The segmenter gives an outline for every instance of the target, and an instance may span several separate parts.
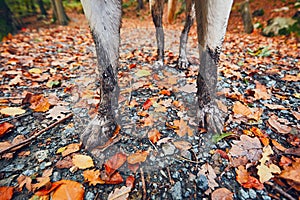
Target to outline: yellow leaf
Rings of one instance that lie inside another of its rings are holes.
[[[61,153],[67,149],[67,146],[63,147],[62,147],[57,150],[56,153],[57,154]]]
[[[74,155],[72,159],[73,164],[80,169],[86,169],[94,166],[94,164],[92,158],[90,156],[82,155]]]
[[[8,108],[4,108],[0,110],[0,113],[6,115],[12,116],[24,114],[26,111],[23,109],[19,107],[6,107]]]
[[[29,73],[32,74],[41,74],[42,73],[41,69],[37,68],[33,68],[29,70]]]
[[[106,182],[102,180],[101,181],[100,175],[100,171],[98,170],[92,169],[94,170],[87,170],[83,172],[84,180],[90,184],[88,185],[93,185],[95,186],[97,184],[103,184]]]

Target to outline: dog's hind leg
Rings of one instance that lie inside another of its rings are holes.
[[[164,0],[152,0],[150,1],[151,5],[151,9],[152,17],[155,27],[156,31],[157,49],[158,58],[157,59],[157,63],[155,63],[159,66],[163,66],[164,62],[164,33],[162,21]]]
[[[178,67],[181,69],[185,69],[189,66],[189,62],[187,58],[186,48],[188,39],[188,34],[193,23],[195,19],[195,7],[194,0],[186,0],[186,18],[184,28],[182,31],[180,38],[179,56],[178,61]]]
[[[117,70],[119,63],[120,26],[121,20],[121,0],[81,0],[84,11],[89,23],[96,49],[98,64],[99,77],[98,77],[100,84],[100,100],[98,114],[87,127],[81,137],[84,147],[97,157],[99,157],[100,152],[98,146],[102,145],[110,139],[117,125],[114,111],[117,107],[118,97]]]
[[[217,71],[217,69],[223,41],[225,34],[232,3],[232,0],[196,0],[195,5],[198,37],[200,56],[200,63],[199,72],[197,80],[197,87],[198,89],[197,94],[200,110],[199,114],[200,120],[200,125],[205,128],[211,133],[221,133],[223,126],[223,117],[221,112],[216,104]]]

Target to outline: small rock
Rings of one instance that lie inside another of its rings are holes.
[[[238,192],[240,198],[244,200],[245,198],[245,200],[249,198],[249,195],[247,191],[245,191],[242,187]]]
[[[177,171],[176,171],[172,174],[172,178],[176,179],[180,178],[180,173]]]
[[[85,196],[85,199],[88,200],[93,200],[95,197],[94,193],[93,193],[89,191],[88,191]]]
[[[28,170],[30,169],[26,170],[22,173],[22,174],[26,176],[31,176],[34,172],[34,170]]]
[[[177,181],[179,182],[174,183],[176,184],[171,188],[171,194],[174,200],[181,200],[182,198],[182,189],[181,182]]]
[[[197,186],[200,190],[205,191],[208,189],[208,181],[206,177],[207,176],[205,176],[202,174],[200,174],[199,178],[196,180]]]
[[[53,171],[52,181],[55,182],[61,180],[61,173],[57,171],[55,171],[54,173]]]
[[[165,155],[173,155],[175,151],[176,147],[170,143],[166,143],[162,145],[162,149]]]
[[[266,195],[263,195],[262,198],[264,200],[271,200],[271,197]]]
[[[39,151],[38,151],[35,153],[35,157],[38,161],[40,163],[44,161],[44,160],[48,158],[48,155],[49,151],[47,150],[41,150]]]
[[[249,193],[250,199],[257,199],[257,195],[254,189],[249,189]]]

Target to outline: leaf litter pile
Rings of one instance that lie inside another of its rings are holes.
[[[204,198],[221,199],[298,199],[300,187],[300,139],[299,135],[300,103],[299,45],[293,36],[266,38],[255,33],[250,35],[227,32],[219,70],[219,107],[228,114],[222,135],[208,137],[203,129],[197,129],[197,106],[195,98],[198,59],[195,29],[191,30],[188,51],[192,64],[188,70],[177,70],[176,65],[179,34],[179,29],[166,28],[166,66],[161,71],[153,68],[156,54],[155,47],[154,29],[151,24],[138,27],[128,19],[124,19],[121,35],[122,39],[119,74],[118,72],[120,90],[118,122],[121,126],[116,131],[113,138],[102,147],[103,155],[94,159],[81,145],[79,136],[97,112],[99,100],[95,54],[93,42],[86,25],[81,27],[76,26],[33,29],[26,29],[16,35],[10,37],[0,45],[1,56],[0,129],[0,199],[200,199]],[[205,141],[206,136],[215,142]]]

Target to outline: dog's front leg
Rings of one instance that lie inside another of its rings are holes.
[[[195,18],[195,9],[194,0],[186,0],[186,18],[184,28],[182,31],[180,38],[179,59],[178,57],[178,67],[181,69],[185,69],[189,66],[189,62],[187,58],[187,52],[186,50],[188,38],[188,34],[193,23]]]
[[[157,67],[163,66],[164,62],[164,33],[162,21],[164,0],[151,0],[151,9],[152,17],[156,30],[157,49],[158,58],[157,59],[156,65],[158,65]]]
[[[223,41],[225,34],[232,3],[232,0],[196,0],[195,3],[198,38],[200,54],[200,66],[197,81],[197,85],[198,89],[197,94],[200,110],[199,114],[200,118],[200,125],[205,128],[211,133],[220,133],[222,132],[224,120],[221,112],[216,104],[217,71],[218,63]]]
[[[96,49],[98,64],[100,91],[100,97],[99,110],[97,115],[87,127],[81,137],[84,147],[97,157],[100,155],[99,146],[103,145],[112,135],[116,127],[116,123],[114,111],[117,107],[118,97],[117,70],[119,63],[120,26],[121,20],[121,0],[82,0],[82,3],[84,11],[89,23]]]

